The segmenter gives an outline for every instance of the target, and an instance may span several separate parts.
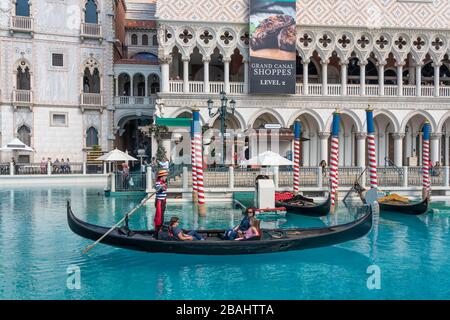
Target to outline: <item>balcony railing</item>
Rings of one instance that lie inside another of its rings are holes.
[[[156,102],[156,98],[152,96],[151,97],[135,96],[115,96],[114,100],[116,106],[135,106],[137,105],[145,107],[149,107],[151,108],[155,106]]]
[[[82,93],[81,96],[80,103],[82,107],[99,107],[103,106],[103,98],[102,94],[90,93]]]
[[[86,38],[101,38],[102,36],[102,29],[100,24],[86,23],[82,23],[81,26],[81,37]]]
[[[33,32],[33,18],[25,16],[12,16],[11,19],[11,30],[21,32]]]
[[[32,104],[33,102],[33,95],[31,90],[13,90],[12,99],[13,97],[13,104],[16,105],[25,105],[27,106]]]
[[[295,94],[300,95],[317,96],[321,96],[325,94],[329,96],[343,96],[342,84],[328,84],[325,92],[321,83],[309,83],[307,93],[304,87],[303,83],[297,83],[295,89]],[[385,85],[381,87],[377,84],[365,84],[365,96],[375,97],[377,96],[396,97],[400,96],[399,91],[399,86],[395,85]],[[205,93],[205,83],[202,81],[188,81],[189,93]],[[245,94],[247,91],[245,82],[230,82],[230,94]],[[169,80],[169,93],[184,93],[184,84],[182,80]],[[417,89],[416,85],[403,85],[401,88],[401,95],[405,97],[417,97]],[[361,84],[347,84],[346,96],[361,96]],[[423,85],[420,89],[420,96],[425,97],[434,97],[436,94],[435,86]],[[209,84],[209,93],[219,93],[225,89],[224,82],[212,81]],[[439,97],[450,97],[450,86],[439,86]]]

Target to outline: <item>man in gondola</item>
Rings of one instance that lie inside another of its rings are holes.
[[[155,231],[159,230],[164,221],[164,214],[166,206],[167,190],[167,181],[168,171],[164,169],[159,171],[157,176],[157,180],[155,184],[156,195],[155,204],[156,210],[154,220],[154,227]]]

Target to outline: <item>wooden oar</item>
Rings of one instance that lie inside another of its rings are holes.
[[[83,254],[87,253],[99,243],[108,235],[114,230],[128,218],[132,215],[141,207],[147,203],[150,199],[157,192],[154,192],[145,198],[134,208],[128,213],[117,223],[113,226],[102,236],[96,241],[84,249]]]

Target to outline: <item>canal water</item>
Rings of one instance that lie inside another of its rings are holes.
[[[0,299],[446,299],[450,298],[450,204],[433,202],[433,212],[419,217],[391,214],[382,214],[371,233],[361,239],[331,247],[301,251],[249,256],[198,256],[142,253],[100,245],[87,255],[81,255],[82,249],[91,243],[70,232],[66,219],[66,201],[70,198],[75,215],[91,223],[107,226],[111,226],[142,199],[134,197],[105,198],[101,188],[78,187],[0,189]],[[183,228],[228,228],[238,223],[242,216],[241,211],[228,204],[210,204],[206,218],[200,218],[194,214],[191,205],[168,205],[167,218],[173,215],[181,216]],[[262,227],[315,227],[351,221],[356,217],[354,211],[341,206],[337,213],[324,218],[312,218],[290,215],[283,219],[262,222]],[[140,210],[130,221],[133,228],[151,228],[154,210],[151,205]]]

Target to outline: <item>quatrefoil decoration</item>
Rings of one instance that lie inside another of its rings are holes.
[[[301,37],[299,38],[301,39],[299,39],[301,43],[302,43],[304,47],[308,47],[311,42],[312,44],[312,38],[306,33]]]
[[[370,42],[368,38],[364,35],[362,35],[360,39],[357,40],[357,43],[360,47],[364,49],[364,48],[370,44]]]
[[[344,48],[346,48],[351,42],[351,40],[347,37],[348,36],[344,34],[338,41],[339,44]]]
[[[203,33],[203,34],[200,35],[200,39],[203,40],[204,43],[207,44],[211,41],[213,40],[213,35],[207,30],[206,29]]]
[[[420,37],[418,37],[417,40],[414,41],[413,44],[418,50],[421,50],[424,45],[425,45],[425,41]]]
[[[386,45],[387,46],[388,45],[388,41],[384,36],[380,36],[380,37],[376,42],[376,43],[379,47],[380,49],[384,49]]]
[[[398,49],[402,50],[404,46],[406,46],[407,43],[405,39],[401,36],[395,41],[395,45],[399,48]]]
[[[438,52],[440,49],[444,44],[442,40],[438,37],[437,36],[433,42],[432,41],[432,45]]]
[[[329,35],[324,34],[319,40],[319,41],[322,45],[322,46],[326,48],[330,43],[331,45],[332,40],[327,36]]]
[[[241,34],[240,40],[246,45],[249,45],[249,32],[245,32],[242,36]]]
[[[188,43],[193,37],[193,36],[186,28],[179,36],[181,40],[185,43]]]
[[[221,35],[220,39],[227,45],[234,39],[232,35],[231,35],[229,31],[225,31],[223,35]]]

